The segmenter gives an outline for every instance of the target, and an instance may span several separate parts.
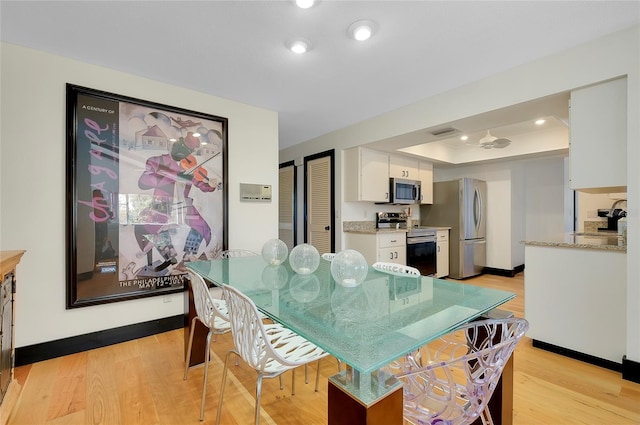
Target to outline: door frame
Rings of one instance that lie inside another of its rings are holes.
[[[330,157],[330,163],[331,185],[330,189],[331,205],[330,213],[331,215],[330,224],[331,228],[330,237],[330,241],[331,252],[335,252],[335,241],[336,237],[335,220],[335,210],[336,206],[335,197],[335,182],[336,178],[335,173],[335,149],[331,149],[326,151],[304,157],[304,200],[303,204],[304,218],[304,243],[308,243],[308,225],[307,221],[308,213],[307,207],[308,203],[307,183],[308,185],[308,162],[325,157]]]
[[[298,183],[297,168],[298,168],[293,160],[282,163],[279,164],[279,170],[286,167],[291,166],[293,167],[293,224],[293,243],[295,247],[297,240],[297,230],[298,202],[297,189]],[[278,225],[280,220],[278,216]]]

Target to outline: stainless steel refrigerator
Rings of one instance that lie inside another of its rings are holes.
[[[434,183],[433,205],[422,205],[420,210],[421,226],[441,226],[450,227],[450,266],[449,277],[461,279],[481,274],[486,264],[486,181],[469,178],[463,178],[452,181]]]

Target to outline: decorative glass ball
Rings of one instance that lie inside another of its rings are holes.
[[[287,284],[289,277],[286,267],[279,265],[267,265],[263,270],[261,278],[263,283],[267,288],[272,289],[279,289],[283,287]]]
[[[302,303],[307,303],[314,300],[320,294],[320,282],[318,277],[313,274],[305,275],[295,274],[291,279],[289,283],[289,292],[294,299]]]
[[[273,265],[279,265],[283,263],[286,259],[288,254],[288,248],[286,244],[282,241],[278,239],[270,239],[263,245],[262,250],[262,257],[268,264]]]
[[[331,273],[336,283],[346,287],[353,287],[361,284],[367,276],[368,270],[368,265],[366,260],[362,254],[355,250],[348,249],[340,252],[335,256],[331,264]]]
[[[320,256],[318,251],[313,245],[307,244],[301,244],[294,247],[291,251],[289,258],[290,265],[294,272],[303,275],[313,273],[318,268],[320,261]]]

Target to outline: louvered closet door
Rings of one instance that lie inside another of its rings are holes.
[[[307,162],[307,243],[316,247],[320,254],[330,252],[332,252],[331,239],[331,218],[332,210],[331,187],[331,157],[325,156]]]
[[[295,166],[292,165],[280,168],[279,175],[279,238],[287,245],[290,251],[294,246],[294,208]]]

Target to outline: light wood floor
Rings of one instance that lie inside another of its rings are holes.
[[[202,366],[191,369],[188,381],[183,381],[183,330],[176,330],[149,337],[16,368],[15,376],[22,388],[19,400],[9,419],[11,425],[116,424],[198,424],[203,370]],[[640,423],[640,385],[622,380],[618,373],[533,348],[529,339],[524,339],[515,352],[514,405],[514,425],[564,425],[568,424],[619,425]],[[299,369],[296,375],[296,396],[290,394],[290,373],[285,374],[285,389],[280,391],[277,379],[264,380],[262,403],[262,424],[326,424],[327,378],[337,370],[335,359],[324,359],[321,368],[321,389],[317,393],[313,391],[315,367],[310,367],[310,383],[305,386],[303,369]],[[242,364],[231,368],[225,395],[222,423],[228,425],[253,423],[255,373]],[[223,335],[213,344],[214,350],[208,381],[205,423],[214,424],[224,355],[231,345],[230,335]],[[466,280],[465,282],[515,292],[518,296],[503,307],[523,316],[523,273],[511,279],[488,275]]]

